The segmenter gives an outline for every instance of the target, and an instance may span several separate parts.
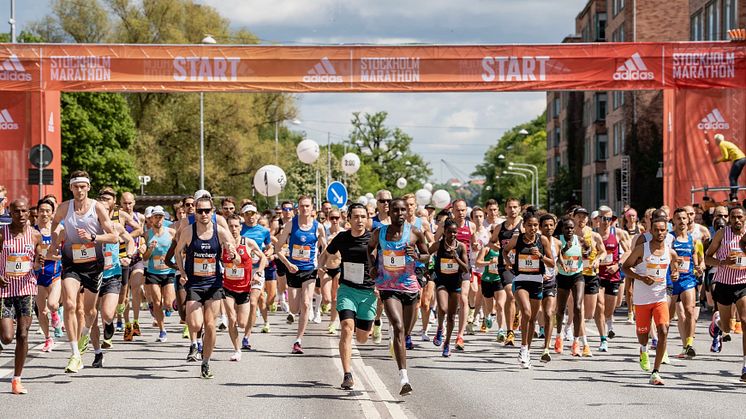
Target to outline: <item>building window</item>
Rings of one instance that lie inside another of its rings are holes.
[[[595,100],[595,121],[605,121],[607,110],[607,93],[596,93],[594,98]]]
[[[608,159],[608,138],[607,134],[596,134],[596,161],[604,161]]]
[[[595,22],[596,41],[606,41],[606,29],[607,17],[606,13],[597,13],[594,18]]]
[[[559,96],[555,96],[553,102],[553,115],[556,119],[560,116],[561,108],[560,98]]]
[[[722,0],[722,8],[723,24],[722,39],[727,40],[727,32],[732,29],[736,28],[736,4],[737,0]]]
[[[556,127],[554,131],[554,136],[555,140],[554,145],[555,147],[559,147],[560,146],[561,138],[561,129],[558,127]]]
[[[625,0],[611,0],[612,4],[612,12],[613,16],[615,16],[624,9]]]
[[[554,168],[554,175],[556,176],[559,174],[561,166],[561,160],[559,155],[555,155]]]
[[[551,157],[547,157],[547,177],[551,177],[553,176],[552,171],[552,161]]]
[[[587,208],[593,208],[591,199],[592,191],[591,189],[592,185],[592,180],[590,176],[586,177],[583,177],[582,186],[582,197],[583,205]]]
[[[596,177],[597,207],[603,204],[608,202],[608,176],[606,173],[602,173],[597,176]]]
[[[613,152],[614,156],[618,155],[619,153],[619,148],[621,136],[620,135],[620,123],[615,123],[613,126],[612,134]]]
[[[705,5],[706,29],[705,40],[716,40],[720,39],[719,23],[718,16],[718,10],[714,0]]]
[[[591,142],[589,138],[585,138],[584,145],[584,147],[583,164],[586,165],[590,163],[591,155]]]
[[[690,24],[690,40],[695,41],[701,41],[704,39],[703,32],[703,20],[701,11],[695,14],[691,17]]]
[[[618,202],[622,200],[621,187],[621,169],[615,169],[614,174],[614,179],[615,191],[616,201]],[[621,207],[621,204],[617,205]]]
[[[620,150],[622,154],[625,154],[626,147],[625,126],[624,122],[620,123]]]

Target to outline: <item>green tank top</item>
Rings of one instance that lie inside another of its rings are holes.
[[[497,282],[501,280],[498,269],[498,263],[496,262],[490,264],[485,267],[483,273],[482,278],[482,282]],[[486,256],[485,255],[485,260],[491,260],[494,258],[500,258],[500,252],[490,248]]]

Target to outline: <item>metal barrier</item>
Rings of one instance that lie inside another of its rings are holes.
[[[710,187],[706,185],[704,187],[698,188],[690,188],[691,199],[691,203],[694,204],[695,202],[695,193],[703,192],[703,196],[707,196],[707,192],[730,192],[730,186],[718,186]],[[738,189],[740,192],[746,190],[746,186],[739,186]]]

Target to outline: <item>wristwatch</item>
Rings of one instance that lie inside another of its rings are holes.
[[[95,233],[91,233],[91,242],[95,242],[97,235]]]

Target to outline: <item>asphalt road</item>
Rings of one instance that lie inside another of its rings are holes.
[[[69,347],[61,341],[50,355],[39,352],[42,336],[33,332],[31,356],[24,371],[24,383],[30,394],[21,397],[10,394],[13,344],[0,353],[0,405],[6,418],[70,417],[87,418],[148,416],[155,417],[369,418],[404,417],[436,418],[453,417],[593,417],[617,415],[623,417],[701,417],[714,414],[736,416],[746,408],[746,384],[740,383],[741,352],[739,335],[718,354],[710,353],[705,321],[700,321],[695,345],[699,356],[692,360],[680,360],[672,356],[672,364],[663,366],[662,375],[667,385],[655,388],[647,383],[648,375],[639,369],[633,327],[622,322],[621,314],[614,326],[619,336],[610,342],[610,353],[594,353],[593,359],[571,359],[566,348],[565,355],[554,355],[550,364],[539,363],[537,350],[532,351],[533,369],[520,370],[517,359],[518,348],[505,348],[494,342],[494,333],[468,336],[466,352],[454,352],[451,358],[443,358],[431,342],[416,342],[417,348],[409,353],[408,372],[415,392],[404,398],[398,396],[398,370],[388,351],[385,325],[382,345],[365,344],[356,349],[353,368],[357,388],[353,391],[340,390],[342,371],[337,355],[337,339],[326,334],[327,318],[319,325],[312,325],[304,343],[305,355],[290,355],[295,330],[285,324],[283,313],[274,313],[271,334],[253,334],[253,349],[238,363],[228,361],[231,351],[227,333],[219,333],[217,351],[211,364],[216,378],[212,380],[199,379],[199,363],[186,364],[187,341],[180,337],[178,317],[169,318],[169,342],[155,344],[156,330],[143,326],[143,336],[132,342],[123,342],[117,333],[114,348],[106,352],[103,369],[91,369],[92,349],[84,357],[85,368],[79,374],[64,374]],[[680,349],[677,332],[673,332],[671,355]],[[591,334],[595,350],[597,338]]]

